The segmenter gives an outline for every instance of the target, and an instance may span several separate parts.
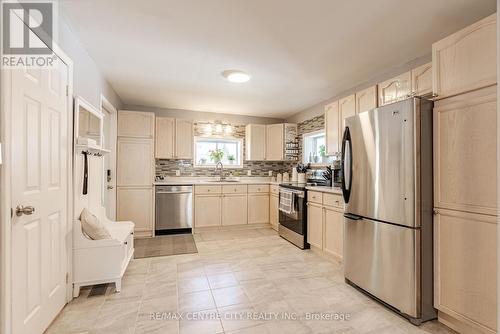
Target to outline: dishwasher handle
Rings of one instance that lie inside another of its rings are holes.
[[[193,192],[191,191],[157,191],[156,194],[190,194]]]

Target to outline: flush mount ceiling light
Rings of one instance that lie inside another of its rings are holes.
[[[242,71],[238,70],[226,70],[221,73],[223,77],[227,79],[229,81],[235,83],[242,83],[246,82],[250,80],[250,75]]]

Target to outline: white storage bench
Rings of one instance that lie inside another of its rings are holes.
[[[81,287],[91,285],[107,283],[115,283],[115,288],[118,293],[121,289],[121,281],[128,265],[134,254],[133,236],[134,226],[134,222],[113,222],[106,218],[104,210],[95,215],[106,225],[113,239],[92,240],[83,233],[80,220],[75,220],[73,230],[73,296],[78,297]]]

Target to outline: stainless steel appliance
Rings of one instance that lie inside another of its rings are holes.
[[[302,249],[306,249],[311,248],[307,242],[307,197],[306,184],[289,183],[287,184],[280,184],[279,191],[279,199],[280,203],[278,232],[280,236]],[[291,206],[290,210],[283,208],[282,201],[285,196],[291,199]]]
[[[191,233],[193,218],[193,187],[188,185],[157,185],[155,188],[155,231],[157,235],[164,234]]]
[[[409,99],[368,111],[346,119],[342,146],[341,167],[343,197],[346,203],[345,214],[344,268],[346,281],[366,292],[409,319],[414,325],[437,317],[433,304],[433,274],[432,151],[432,102],[418,98]]]

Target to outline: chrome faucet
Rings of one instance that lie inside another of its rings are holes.
[[[219,173],[219,177],[221,181],[225,179],[224,169],[223,165],[221,161],[219,161],[216,165],[215,170],[216,174],[217,172]]]

